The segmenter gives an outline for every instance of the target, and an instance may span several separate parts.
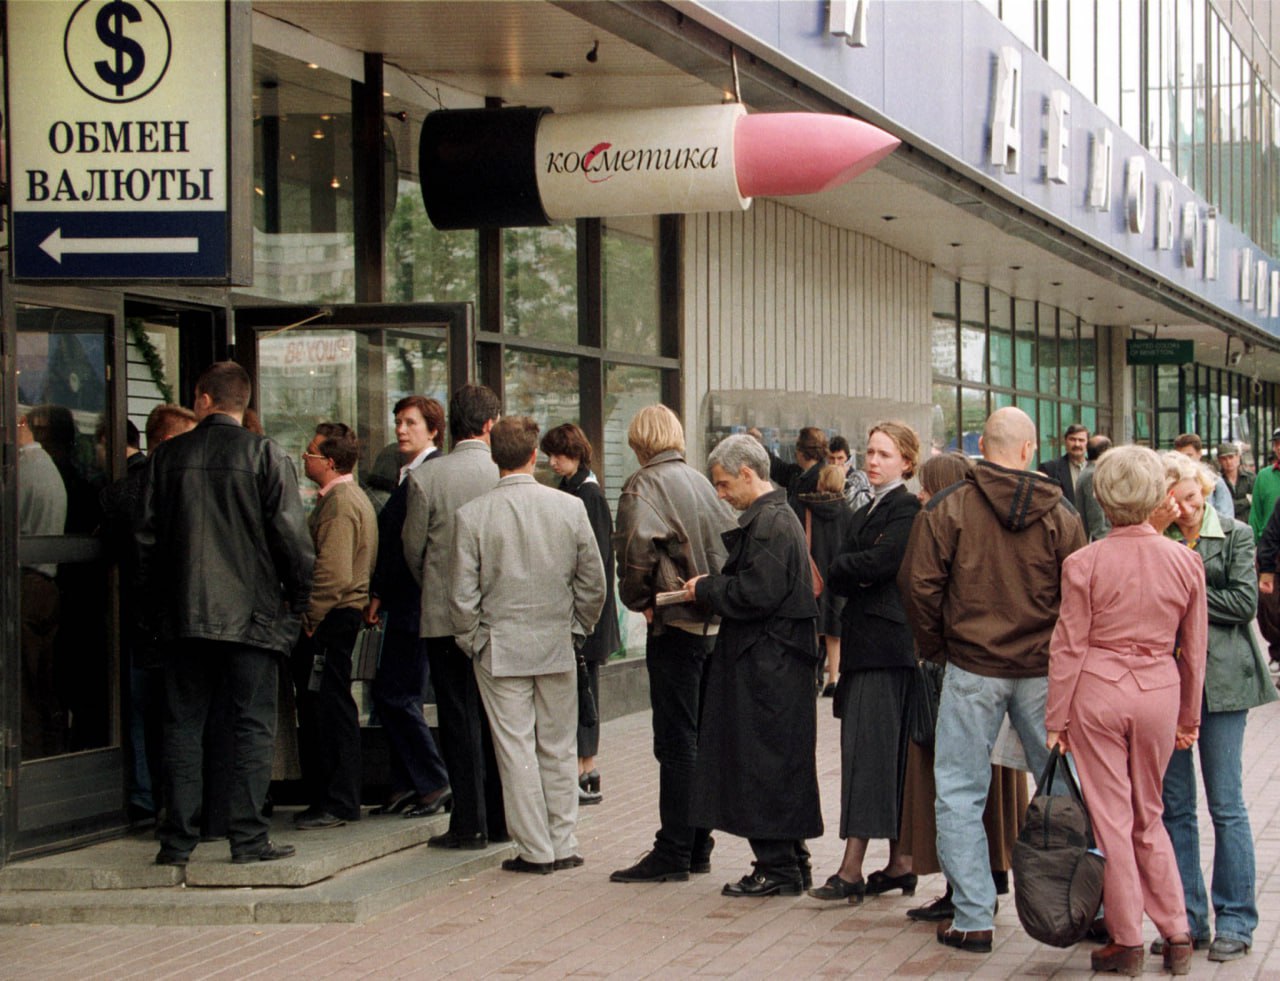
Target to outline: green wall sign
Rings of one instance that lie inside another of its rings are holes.
[[[1131,365],[1149,365],[1172,364],[1178,365],[1193,362],[1195,358],[1194,341],[1170,339],[1131,339],[1126,341],[1126,364]]]

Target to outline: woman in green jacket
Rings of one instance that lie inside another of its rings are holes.
[[[1215,837],[1211,893],[1216,931],[1211,943],[1208,904],[1201,868],[1196,806],[1196,783],[1192,749],[1175,751],[1163,780],[1164,822],[1176,852],[1194,946],[1209,946],[1209,960],[1230,961],[1248,954],[1258,917],[1255,895],[1255,857],[1253,839],[1243,794],[1241,757],[1248,709],[1277,699],[1265,660],[1251,630],[1257,604],[1254,538],[1247,524],[1223,519],[1205,503],[1215,484],[1214,474],[1177,452],[1164,455],[1171,499],[1167,534],[1186,543],[1202,557],[1206,574],[1209,624],[1206,674],[1200,737],[1196,745]],[[1161,942],[1156,940],[1151,952],[1158,953]]]

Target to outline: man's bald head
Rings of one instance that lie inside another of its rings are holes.
[[[980,448],[985,459],[1002,466],[1014,469],[1026,469],[1035,453],[1036,429],[1034,422],[1023,410],[1015,407],[1006,407],[997,410],[987,419],[980,441]]]

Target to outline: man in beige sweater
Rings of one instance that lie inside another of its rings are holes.
[[[351,694],[352,649],[369,596],[369,582],[377,550],[377,520],[370,501],[352,477],[360,447],[354,430],[342,423],[321,423],[303,456],[305,474],[319,489],[319,499],[307,522],[317,551],[310,603],[302,621],[302,633],[292,659],[299,714],[300,760],[309,806],[294,819],[298,829],[328,829],[360,818],[361,788],[360,735],[357,708]]]

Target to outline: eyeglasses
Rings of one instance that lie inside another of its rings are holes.
[[[320,459],[325,459],[324,455],[319,453],[312,453],[304,450],[301,455],[303,458]]]

